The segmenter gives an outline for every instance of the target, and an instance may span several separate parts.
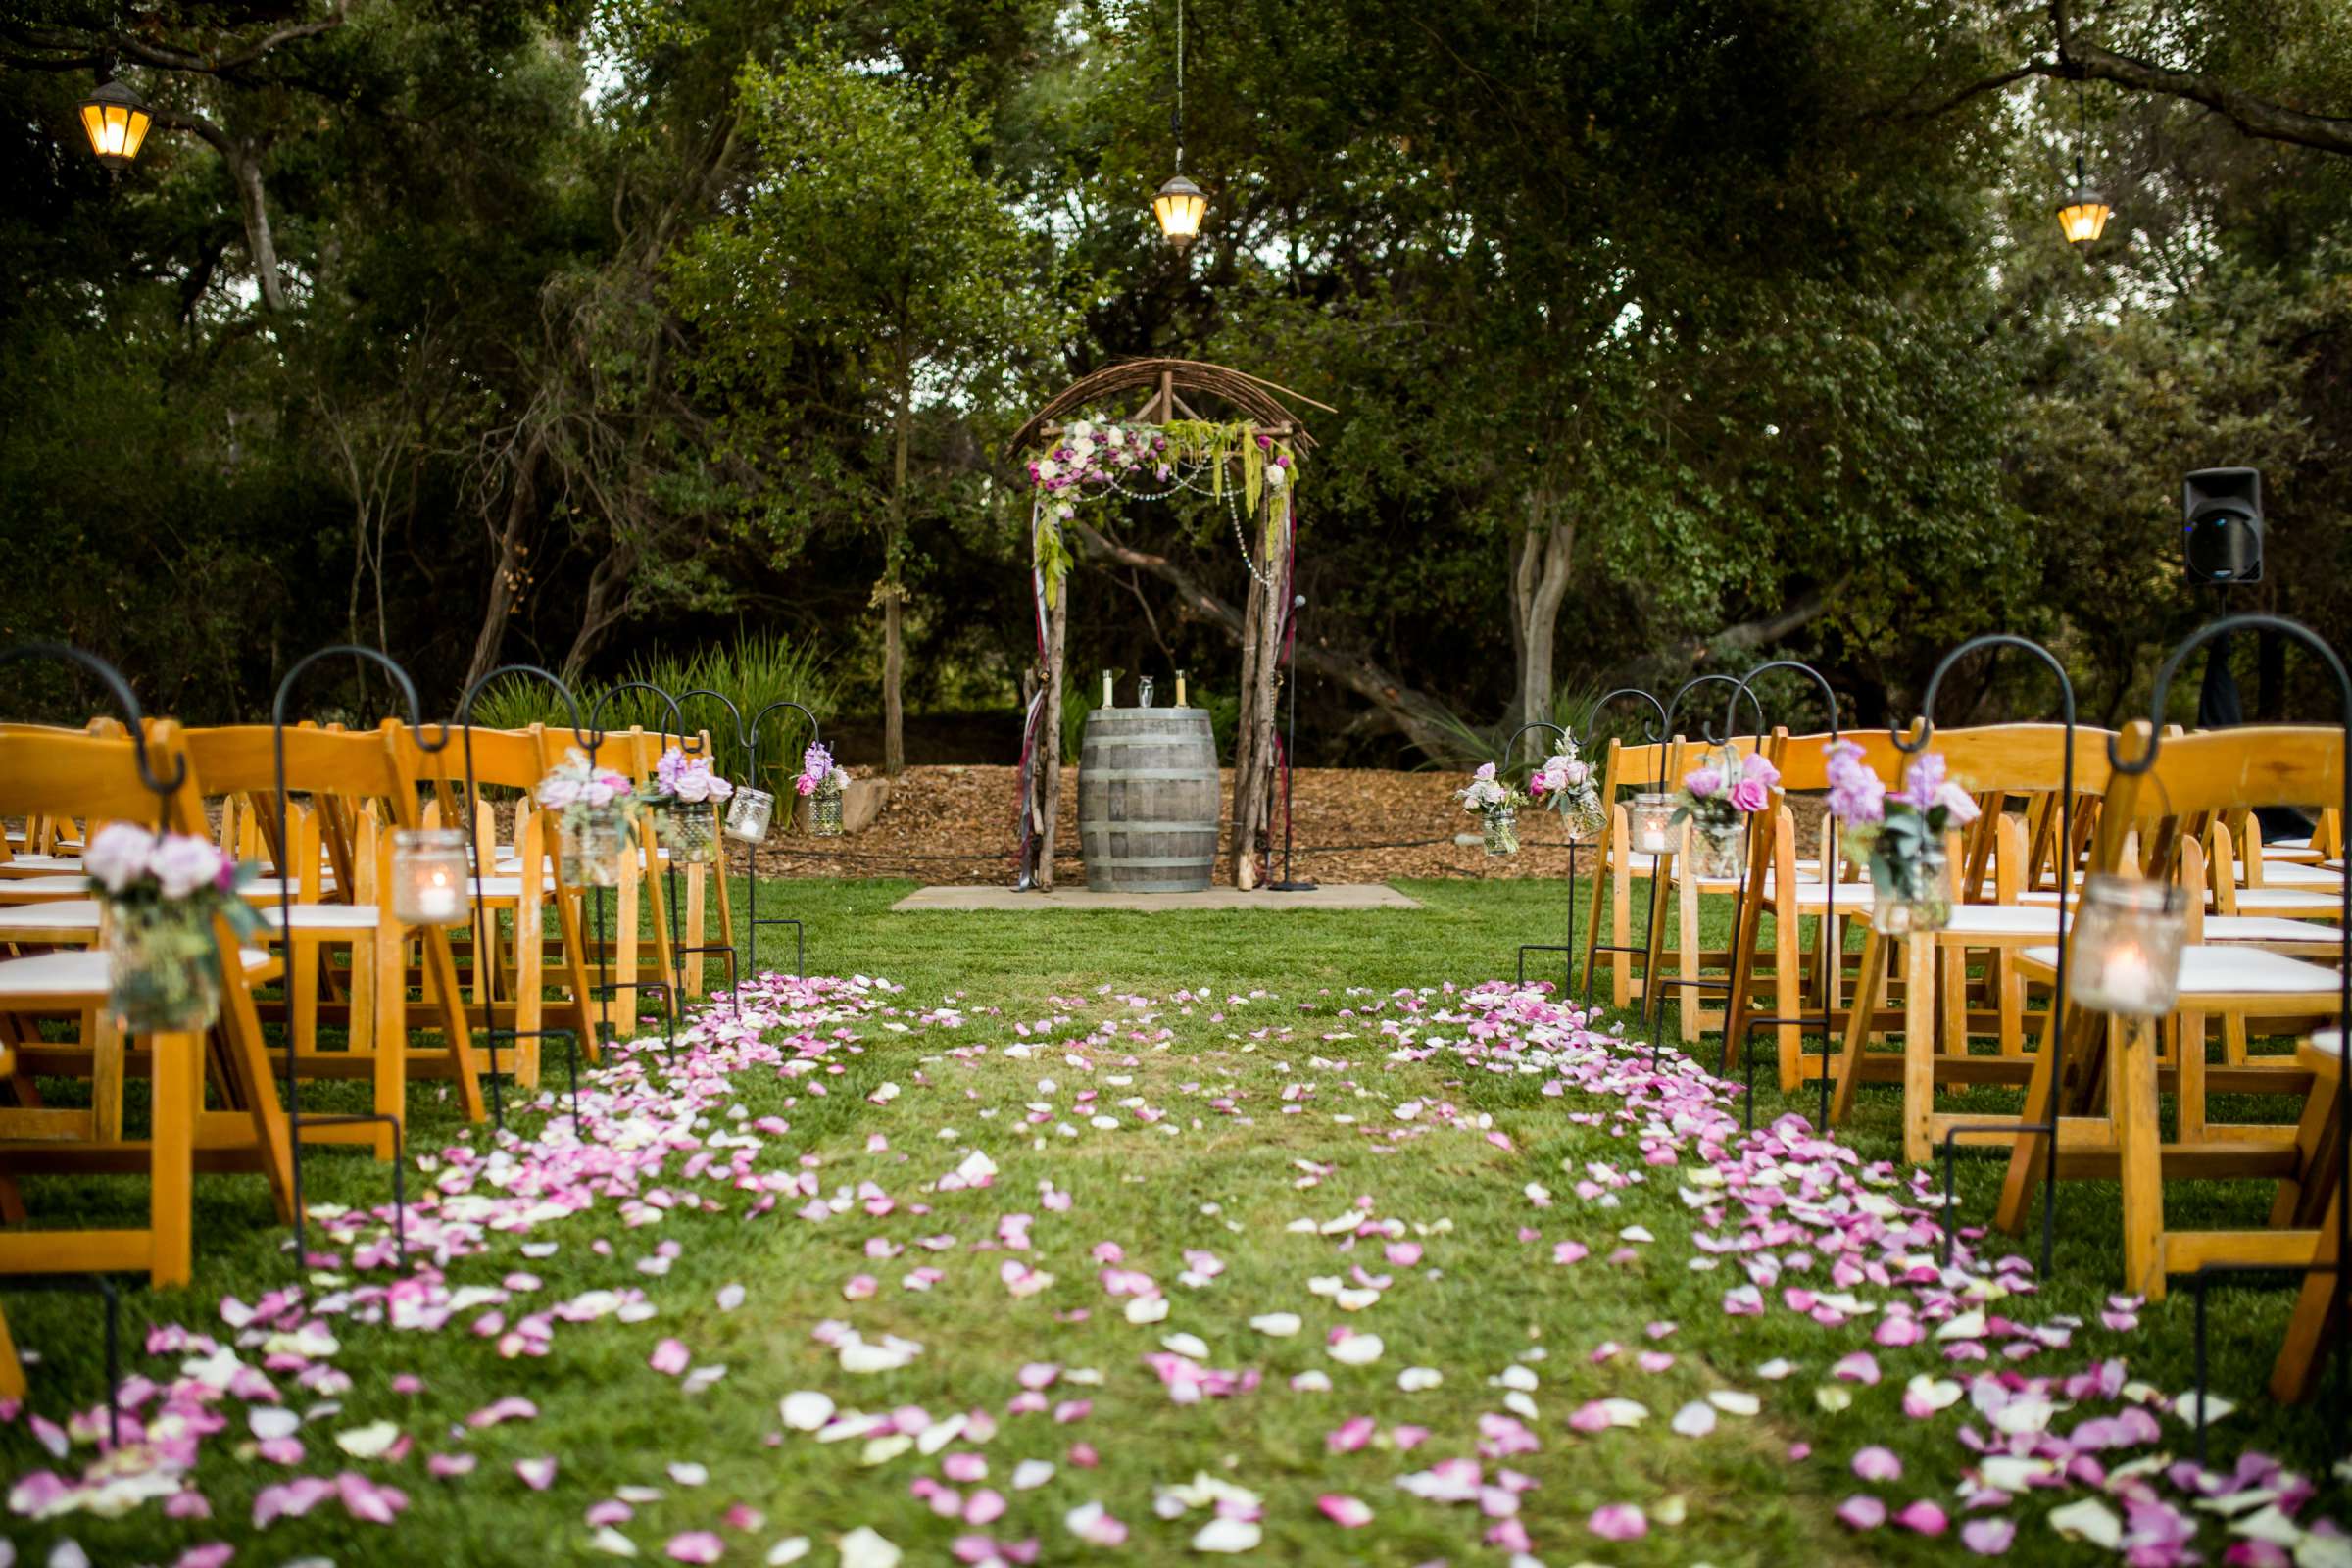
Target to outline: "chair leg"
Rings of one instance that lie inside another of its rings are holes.
[[[2280,1403],[2297,1404],[2307,1402],[2317,1391],[2328,1342],[2343,1331],[2343,1324],[2330,1322],[2338,1282],[2333,1274],[2313,1272],[2305,1277],[2271,1379],[2270,1393]],[[2337,1240],[2342,1190],[2338,1185],[2322,1218],[2313,1262],[2316,1266],[2339,1265]]]
[[[2178,1016],[2177,1050],[2178,1071],[2176,1102],[2177,1138],[2182,1144],[2198,1143],[2205,1139],[2207,1123],[2206,1092],[2207,1051],[2206,1017],[2200,1013],[2182,1013]]]
[[[2124,1220],[2125,1289],[2155,1301],[2163,1298],[2166,1288],[2163,1250],[2164,1212],[2159,1107],[2154,1056],[2156,1038],[2154,1026],[2136,1020],[2120,1022],[2121,1048],[2114,1055],[2110,1089],[2120,1162]]]
[[[1866,1044],[1872,1033],[1870,1021],[1881,998],[1884,940],[1875,925],[1866,930],[1856,993],[1847,1019],[1846,1035],[1838,1070],[1830,1118],[1832,1125],[1841,1124],[1850,1116],[1860,1077]],[[1829,1070],[1825,1055],[1824,1070]]]
[[[2047,1154],[2047,1134],[2022,1130],[2015,1141],[1994,1223],[1997,1228],[2012,1235],[2022,1233],[2033,1194],[2042,1184]],[[2019,1119],[2027,1123],[2050,1123],[2060,1088],[2055,1080],[2056,1035],[2063,1009],[2056,998],[2043,1017],[2042,1036],[2036,1051]]]
[[[1901,944],[1905,968],[1903,1043],[1903,1121],[1904,1160],[1923,1165],[1934,1158],[1932,1128],[1936,1075],[1936,1037],[1935,1010],[1936,943],[1932,933],[1916,932]]]
[[[389,931],[380,931],[363,952],[355,945],[353,1014],[355,1021],[362,1016],[364,998],[372,1032],[373,1069],[373,1107],[376,1114],[394,1116],[405,1131],[408,1071],[407,999],[403,978],[403,942]],[[388,1162],[398,1156],[393,1129],[380,1126],[373,1131],[377,1159]]]
[[[684,929],[687,933],[685,946],[698,947],[707,944],[706,925],[709,867],[697,863],[688,869]],[[689,996],[701,996],[704,992],[704,955],[697,952],[685,955],[685,984]]]
[[[26,1398],[28,1391],[22,1363],[8,1328],[4,1312],[0,1312],[0,1397],[17,1402]]]
[[[1678,858],[1677,896],[1678,902],[1678,955],[1677,971],[1684,983],[1679,989],[1677,1028],[1679,1038],[1694,1040],[1704,1031],[1705,1021],[1700,1004],[1700,991],[1693,982],[1700,978],[1705,956],[1700,948],[1701,902],[1694,879],[1687,870],[1689,857]]]
[[[1806,1001],[1801,984],[1801,916],[1794,911],[1792,899],[1787,913],[1774,914],[1775,1013],[1787,1019],[1803,1014]],[[1793,1022],[1775,1025],[1781,1091],[1787,1095],[1799,1087],[1802,1077],[1802,1028]]]
[[[150,1285],[158,1289],[187,1285],[192,1275],[192,1198],[193,1154],[201,1090],[200,1064],[205,1047],[201,1033],[158,1033],[149,1039],[154,1091],[151,1132]]]

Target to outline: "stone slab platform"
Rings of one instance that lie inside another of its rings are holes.
[[[1231,887],[1215,887],[1200,892],[1157,894],[1096,892],[1082,887],[1063,887],[1047,894],[999,886],[932,886],[917,890],[892,906],[893,911],[958,910],[1032,912],[1047,910],[1115,910],[1149,912],[1199,910],[1331,910],[1414,909],[1422,906],[1387,884],[1324,884],[1309,892],[1241,891]]]

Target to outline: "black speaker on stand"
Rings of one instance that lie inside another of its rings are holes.
[[[1298,613],[1306,603],[1304,595],[1296,595],[1290,608],[1290,620],[1285,632],[1286,675],[1289,685],[1288,739],[1286,743],[1284,765],[1284,847],[1282,879],[1267,884],[1267,891],[1288,892],[1312,891],[1319,885],[1312,881],[1295,879],[1292,868],[1293,825],[1292,820],[1292,795],[1295,759],[1297,692],[1296,669],[1296,642]]]
[[[2192,471],[2184,477],[2183,545],[2186,573],[2191,582],[2227,584],[2260,581],[2263,569],[2264,519],[2259,469],[2248,467],[2219,467]]]

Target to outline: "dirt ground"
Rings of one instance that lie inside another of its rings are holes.
[[[1555,817],[1542,811],[1522,814],[1522,855],[1494,860],[1476,843],[1477,819],[1463,812],[1451,795],[1461,782],[1452,773],[1303,768],[1297,773],[1292,823],[1294,875],[1308,880],[1342,882],[1381,881],[1396,877],[1560,876],[1566,871],[1566,847]],[[779,832],[760,854],[760,872],[772,876],[907,876],[934,884],[1010,883],[1012,876],[1018,769],[1002,765],[912,766],[896,784],[880,819],[865,833],[831,841]],[[1074,883],[1083,879],[1076,833],[1076,768],[1062,772],[1055,878]],[[1223,783],[1223,806],[1230,811],[1232,781],[1229,770]],[[1282,826],[1278,800],[1275,826],[1278,853]]]

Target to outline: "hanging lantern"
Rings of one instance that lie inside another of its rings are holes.
[[[2064,239],[2071,246],[2085,245],[2099,240],[2113,211],[2101,193],[2090,186],[2086,180],[2081,147],[2087,133],[2082,79],[2076,78],[2078,104],[2078,133],[2074,188],[2056,209]]]
[[[2073,942],[2067,987],[2070,1000],[2079,1007],[2146,1018],[2169,1014],[2177,998],[2185,921],[2185,899],[2180,887],[2168,883],[2099,873],[2086,879]]]
[[[2085,185],[2078,184],[2057,209],[2057,215],[2066,242],[2071,245],[2082,245],[2098,241],[2113,212],[2101,193]]]
[[[1184,174],[1177,172],[1159,187],[1152,205],[1164,238],[1180,253],[1186,251],[1199,235],[1207,205],[1205,194]]]
[[[77,108],[93,154],[102,165],[118,170],[129,167],[135,161],[152,123],[152,114],[141,98],[119,80],[103,81]]]

